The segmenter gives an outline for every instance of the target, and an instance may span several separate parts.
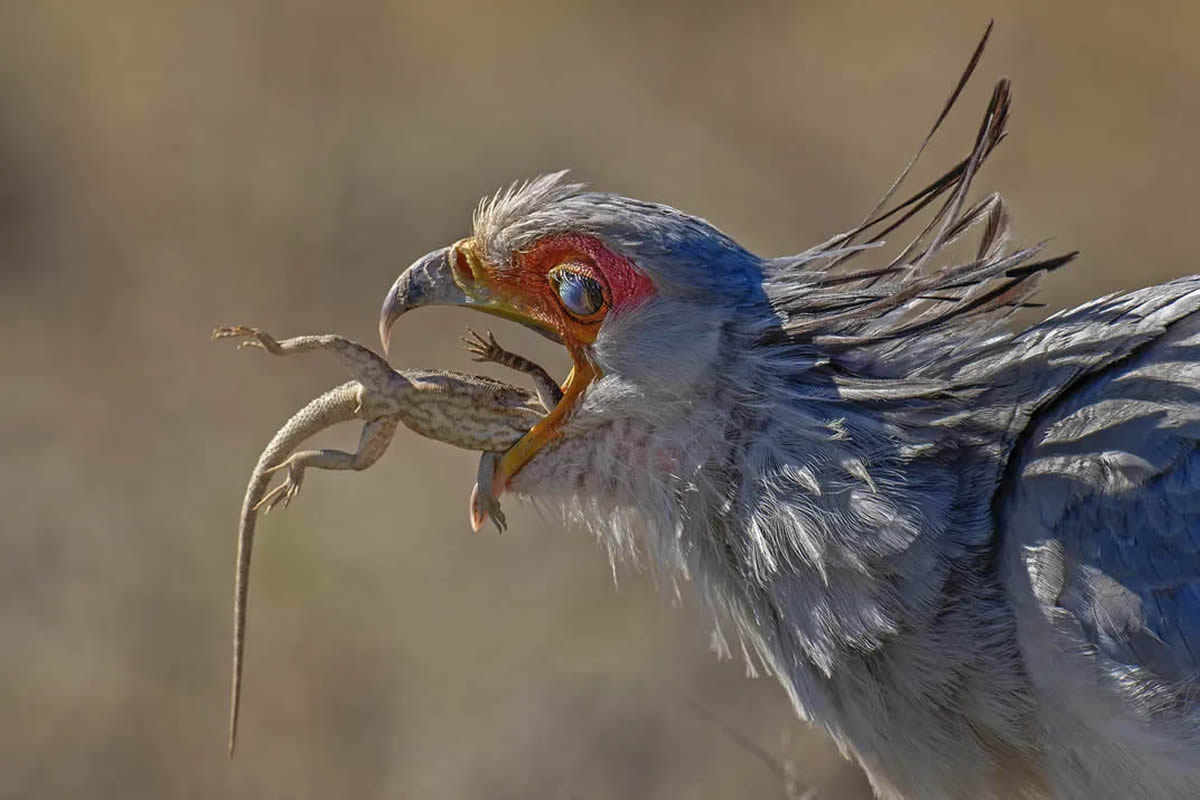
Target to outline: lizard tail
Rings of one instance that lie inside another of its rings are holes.
[[[250,567],[258,507],[272,478],[269,470],[281,464],[304,440],[332,425],[354,419],[358,408],[361,385],[354,380],[337,387],[314,399],[294,415],[278,431],[263,450],[249,480],[240,515],[234,593],[232,676],[229,728],[229,756],[235,755],[244,656],[245,629]]]

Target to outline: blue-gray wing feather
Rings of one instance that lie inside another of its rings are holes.
[[[1046,616],[1092,648],[1099,668],[1165,686],[1191,683],[1200,673],[1200,282],[1193,278],[1101,301],[1050,320],[1019,338],[1023,362],[1043,370],[1026,383],[1026,418],[1000,492],[999,523],[1007,554],[1023,563],[1028,584]]]

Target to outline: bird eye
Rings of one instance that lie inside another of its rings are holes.
[[[549,278],[556,291],[560,301],[566,310],[574,316],[582,318],[590,317],[602,310],[605,304],[605,298],[603,288],[597,280],[567,267],[560,267],[551,271]]]

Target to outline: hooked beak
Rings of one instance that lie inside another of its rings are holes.
[[[385,353],[389,350],[391,329],[398,318],[411,309],[427,305],[470,305],[470,299],[454,279],[449,264],[450,248],[444,248],[429,253],[414,263],[401,274],[390,288],[383,302],[379,324],[380,337]]]
[[[458,306],[467,307],[517,322],[560,344],[560,337],[543,323],[523,314],[503,298],[497,296],[489,289],[487,273],[474,251],[472,240],[466,239],[444,248],[430,252],[409,266],[393,283],[382,304],[379,325],[380,338],[386,355],[390,345],[390,333],[397,319],[407,311],[424,306]]]
[[[548,323],[522,311],[520,299],[498,293],[489,286],[489,273],[481,258],[476,254],[473,239],[464,239],[446,248],[431,252],[410,265],[396,280],[386,295],[381,310],[379,328],[384,351],[388,351],[391,330],[399,317],[410,310],[424,306],[443,305],[467,307],[515,321],[559,343],[564,341]],[[568,345],[574,367],[562,387],[563,399],[539,421],[497,461],[491,487],[492,496],[498,498],[514,475],[540,452],[543,447],[560,436],[564,422],[586,388],[600,373],[585,356],[582,348]],[[478,513],[478,505],[472,497],[472,527],[478,531],[487,517]]]

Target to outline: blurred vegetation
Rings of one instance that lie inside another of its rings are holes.
[[[513,179],[567,166],[593,185],[699,212],[760,253],[795,252],[856,222],[903,164],[933,118],[991,14],[998,26],[975,83],[914,179],[929,176],[966,149],[995,75],[1012,74],[1016,96],[1013,131],[977,184],[1006,192],[1019,237],[1084,250],[1082,261],[1049,280],[1043,297],[1054,306],[1195,271],[1200,5],[1174,2],[845,3],[422,2],[46,0],[0,7],[0,678],[0,797],[438,797],[675,798],[784,797],[780,777],[758,757],[766,752],[825,798],[866,798],[865,783],[821,736],[795,719],[777,685],[710,656],[700,615],[632,568],[619,569],[616,589],[602,547],[510,503],[510,534],[470,536],[465,514],[475,457],[404,435],[379,467],[360,475],[313,474],[297,504],[266,519],[256,559],[241,749],[233,763],[224,754],[234,525],[245,479],[260,447],[290,411],[343,376],[324,358],[272,360],[206,341],[213,324],[253,323],[278,334],[335,331],[372,343],[381,294],[410,259],[464,234],[476,198]],[[455,342],[470,313],[428,311],[397,328],[394,359],[399,365],[471,368]],[[560,352],[509,325],[500,340],[561,369]]]

